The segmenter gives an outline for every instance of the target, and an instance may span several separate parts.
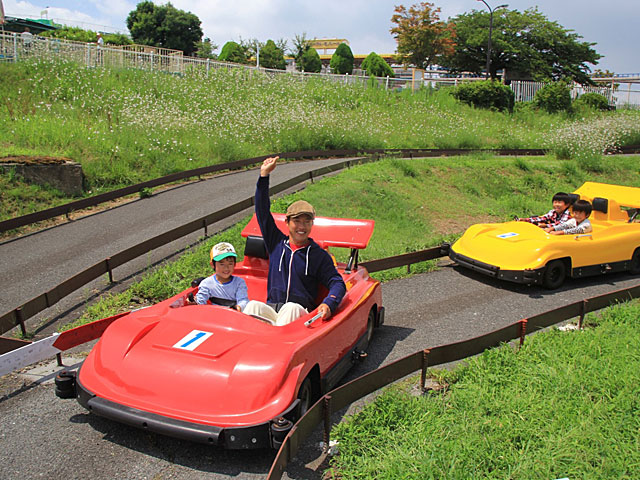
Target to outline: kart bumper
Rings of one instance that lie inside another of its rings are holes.
[[[488,264],[457,253],[452,248],[449,252],[449,258],[461,266],[485,275],[507,281],[520,284],[531,285],[541,284],[544,268],[521,270],[504,270],[497,266]]]
[[[223,427],[189,422],[168,417],[119,404],[97,396],[84,387],[76,377],[75,387],[77,400],[85,408],[95,414],[117,422],[156,433],[193,442],[207,444],[229,449],[279,448],[298,415],[298,408],[299,400],[295,400],[292,404],[281,416],[261,424],[238,427]]]

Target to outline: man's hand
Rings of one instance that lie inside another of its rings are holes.
[[[264,160],[262,166],[261,164],[260,175],[261,177],[265,177],[269,175],[276,167],[277,161],[279,160],[279,156],[275,156],[277,157],[270,157]]]
[[[323,303],[318,306],[318,313],[322,313],[322,319],[325,320],[329,319],[331,317],[332,313],[330,309],[326,304]]]

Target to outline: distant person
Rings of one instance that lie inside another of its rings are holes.
[[[270,210],[269,187],[269,175],[276,167],[278,157],[272,157],[265,160],[262,164],[255,194],[255,207],[256,215],[265,244],[269,254],[269,266],[267,292],[267,304],[251,300],[243,312],[247,314],[256,315],[270,320],[276,325],[285,325],[294,321],[301,316],[317,308],[323,319],[328,319],[338,307],[346,291],[345,283],[337,271],[330,254],[309,237],[316,214],[314,207],[304,200],[293,202],[287,209],[286,219],[289,235],[282,233],[277,226]],[[328,293],[318,306],[316,302],[320,285],[326,286]]]
[[[102,62],[102,57],[103,53],[102,51],[104,44],[104,40],[100,33],[97,33],[97,62],[101,64]]]
[[[592,226],[588,218],[592,211],[592,205],[587,200],[577,200],[572,207],[574,217],[565,222],[546,228],[545,231],[553,235],[564,235],[583,234],[592,232]]]
[[[536,216],[525,218],[514,217],[516,221],[529,222],[542,228],[546,228],[552,226],[568,221],[571,217],[570,209],[571,203],[571,198],[567,193],[559,192],[552,197],[552,209],[547,214],[540,216]]]
[[[31,48],[33,37],[32,33],[30,31],[29,27],[25,27],[24,31],[21,34],[21,40],[23,44],[25,51],[28,52]]]
[[[195,297],[195,303],[203,305],[208,304],[209,300],[214,304],[229,306],[241,312],[249,301],[247,285],[244,279],[233,276],[236,263],[237,255],[234,248],[230,243],[222,242],[213,246],[210,252],[210,263],[215,273],[200,282],[198,291]]]

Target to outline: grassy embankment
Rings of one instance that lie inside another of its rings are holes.
[[[550,207],[550,197],[558,190],[573,191],[586,180],[609,182],[640,187],[640,164],[637,157],[607,157],[602,160],[600,174],[584,170],[571,161],[559,161],[547,158],[497,158],[484,154],[467,157],[405,160],[389,159],[352,168],[333,177],[308,185],[305,190],[273,202],[273,211],[284,212],[291,201],[303,198],[315,205],[320,215],[334,217],[375,218],[376,226],[371,242],[361,256],[361,261],[383,258],[430,247],[455,238],[473,223],[509,220],[513,214],[524,215],[545,213]],[[107,297],[89,308],[79,324],[139,306],[136,302],[153,303],[185,289],[193,278],[210,273],[208,250],[218,241],[228,241],[234,244],[242,257],[244,242],[240,235],[246,221],[218,235],[213,236],[191,251],[185,252],[179,260],[150,272],[144,279],[122,294]],[[386,280],[406,275],[406,267],[375,273],[376,278]],[[433,261],[411,267],[413,272],[423,272],[433,268]],[[346,260],[346,252],[335,251],[339,260]]]
[[[415,378],[388,388],[372,403],[337,426],[331,436],[339,442],[339,454],[333,458],[331,472],[326,478],[353,479],[560,479],[635,479],[640,471],[640,354],[640,301],[619,305],[587,317],[588,327],[583,331],[564,332],[556,329],[529,337],[521,350],[506,346],[488,351],[453,370],[431,372],[445,389],[416,397],[412,390],[419,381]]]
[[[376,88],[349,87],[318,80],[299,81],[287,75],[273,78],[240,70],[211,72],[209,78],[196,71],[180,77],[139,70],[88,69],[73,63],[42,61],[0,65],[0,155],[39,155],[68,157],[81,163],[89,184],[88,194],[94,194],[183,170],[276,152],[336,148],[362,149],[387,147],[424,148],[549,148],[564,158],[573,158],[589,169],[599,169],[599,156],[605,147],[640,142],[640,112],[593,113],[583,112],[580,116],[548,115],[519,104],[514,114],[477,110],[458,103],[445,91],[389,92]],[[14,174],[0,175],[0,221],[69,201],[59,192],[23,183]]]

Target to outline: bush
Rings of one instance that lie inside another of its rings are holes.
[[[514,103],[514,94],[510,87],[493,80],[464,83],[453,89],[452,95],[460,101],[479,108],[513,111]]]
[[[594,93],[586,93],[577,98],[573,103],[573,107],[579,108],[583,106],[597,110],[604,111],[609,109],[609,103],[606,97],[600,94]]]
[[[301,58],[301,67],[304,72],[317,73],[321,71],[322,67],[322,63],[318,53],[314,48],[310,48],[304,52]]]
[[[330,62],[330,66],[332,73],[341,74],[352,74],[354,63],[354,56],[349,46],[345,43],[341,43],[332,56]]]
[[[374,52],[371,52],[365,59],[360,67],[370,76],[381,77],[394,77],[394,73],[392,69],[384,59],[380,56]]]
[[[229,41],[224,45],[218,58],[220,61],[238,63],[247,63],[247,57],[245,49],[237,43],[232,41]]]
[[[286,70],[286,62],[284,56],[284,52],[279,48],[278,48],[273,40],[268,40],[263,48],[260,50],[259,55],[260,66],[273,69]]]
[[[570,88],[567,82],[563,81],[558,81],[546,85],[535,94],[533,102],[535,106],[548,112],[549,113],[567,112],[571,110],[571,99]]]

